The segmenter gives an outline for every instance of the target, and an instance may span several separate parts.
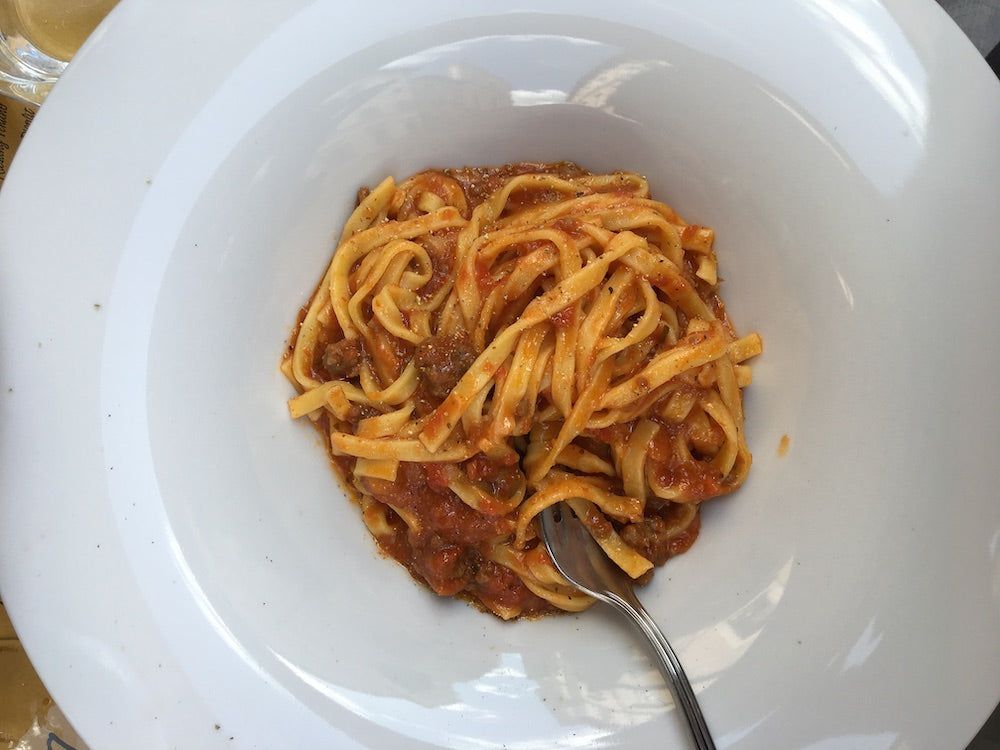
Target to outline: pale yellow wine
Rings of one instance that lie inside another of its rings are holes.
[[[3,0],[3,4],[9,5],[8,12],[15,17],[23,36],[42,52],[57,60],[69,61],[100,22],[119,0]]]

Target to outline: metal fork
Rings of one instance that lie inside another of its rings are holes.
[[[646,611],[635,594],[630,580],[627,575],[612,563],[567,505],[560,503],[544,509],[540,515],[542,536],[547,549],[557,569],[574,587],[598,600],[613,606],[618,612],[626,616],[647,638],[658,658],[661,669],[673,689],[675,699],[683,712],[698,750],[715,750],[715,746],[692,687],[675,653],[663,633]]]

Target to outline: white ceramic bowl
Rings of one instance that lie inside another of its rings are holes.
[[[932,2],[599,2],[433,3],[349,9],[331,0],[264,3],[126,0],[78,57],[35,121],[0,198],[0,586],[15,624],[50,691],[92,747],[248,747],[535,748],[685,746],[684,728],[642,644],[606,611],[506,625],[460,603],[437,600],[377,554],[353,507],[344,500],[309,427],[289,421],[278,361],[296,312],[320,276],[358,186],[432,166],[572,159],[593,170],[636,169],[684,218],[715,227],[726,300],[741,331],[760,330],[767,346],[747,395],[748,431],[756,465],[740,493],[706,506],[699,543],[661,570],[642,596],[680,653],[721,748],[963,748],[1000,697],[1000,516],[993,467],[1000,408],[992,380],[1000,365],[994,280],[999,272],[1000,86],[968,42]]]

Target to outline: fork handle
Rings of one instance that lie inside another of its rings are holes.
[[[674,689],[674,695],[684,714],[698,750],[715,750],[715,745],[691,685],[676,654],[663,633],[635,596],[624,598],[613,594],[605,600],[616,607],[632,621],[648,640],[658,658],[662,671]]]

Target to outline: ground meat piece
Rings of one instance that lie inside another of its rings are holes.
[[[534,594],[511,569],[485,558],[480,563],[473,580],[468,587],[480,601],[493,611],[508,609],[520,613],[520,616],[530,616],[541,613],[553,611],[552,606],[545,600]]]
[[[551,173],[565,180],[589,174],[588,171],[571,162],[549,163],[520,162],[496,166],[467,167],[444,170],[444,173],[456,179],[461,185],[471,209],[480,204],[512,177],[525,174]]]
[[[622,529],[621,534],[623,541],[656,565],[661,565],[669,558],[668,535],[670,530],[662,519],[654,517],[644,519],[638,522],[629,524]]]
[[[439,401],[444,400],[476,359],[476,353],[468,336],[464,334],[432,336],[417,346],[414,355],[414,362],[428,396]]]
[[[419,291],[421,298],[428,299],[438,292],[441,288],[452,276],[457,243],[458,229],[448,229],[435,233],[431,233],[420,239],[420,243],[427,252],[432,264],[432,278]]]
[[[424,578],[431,589],[441,596],[454,596],[465,589],[473,574],[467,555],[467,550],[456,544],[435,537],[430,540],[426,547],[420,549],[415,560],[416,571]]]
[[[668,559],[687,550],[693,543],[697,537],[700,526],[700,516],[695,514],[690,524],[685,527],[657,516],[648,516],[639,522],[627,524],[620,532],[623,541],[649,560],[656,566],[662,565]]]
[[[322,367],[327,373],[330,379],[339,380],[358,376],[363,357],[363,351],[358,339],[344,339],[328,345],[323,354],[321,360]]]

